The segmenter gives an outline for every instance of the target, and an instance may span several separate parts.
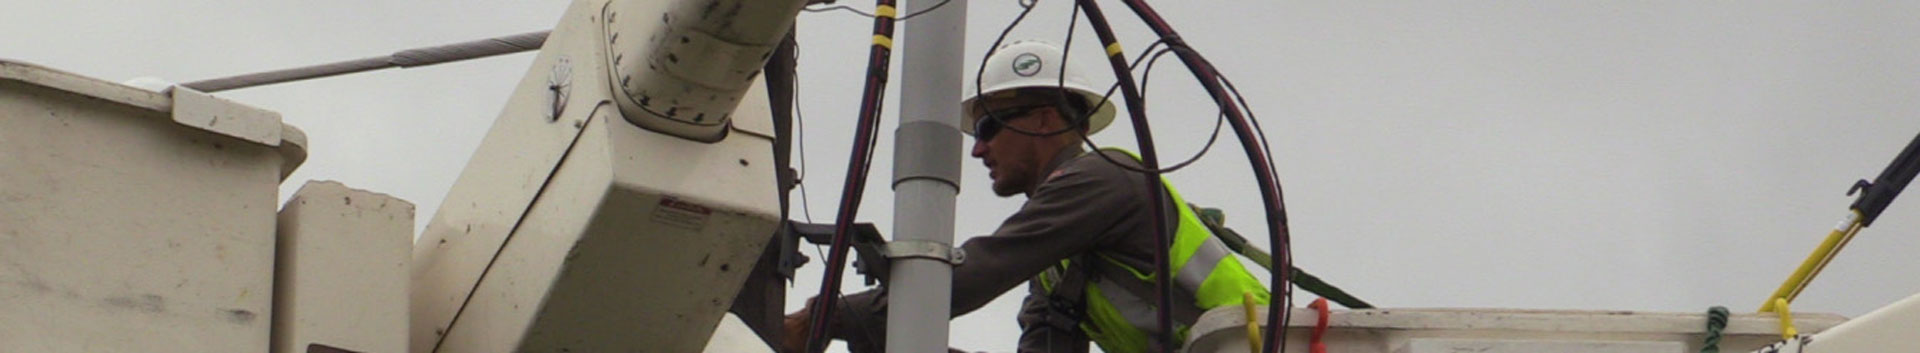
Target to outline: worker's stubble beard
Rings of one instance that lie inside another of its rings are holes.
[[[991,141],[976,142],[986,144],[985,156],[975,155],[980,158],[990,158],[994,165],[989,168],[994,194],[1003,197],[1031,193],[1043,180],[1039,170],[1052,163],[1052,159],[1063,149],[1077,142],[1077,135],[1061,134],[1038,136],[1024,134],[1010,127]],[[1008,120],[1007,125],[1026,131],[1055,131],[1066,126],[1066,122],[1051,110],[1040,110],[1034,116]]]
[[[1016,144],[1018,151],[1006,151],[1016,153],[1009,153],[996,163],[999,168],[993,171],[997,176],[993,181],[993,190],[997,196],[1006,197],[1023,194],[1028,196],[1044,181],[1040,175],[1041,169],[1053,162],[1052,160],[1065,146],[1058,142],[1056,136],[1047,137],[1018,135],[1023,140]]]

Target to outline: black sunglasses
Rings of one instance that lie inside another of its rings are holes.
[[[1004,128],[1004,121],[1024,117],[1037,109],[1051,107],[1048,105],[1031,105],[995,110],[990,110],[975,119],[974,136],[977,141],[990,141]]]

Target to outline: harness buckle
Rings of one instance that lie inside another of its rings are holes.
[[[1069,301],[1066,297],[1058,295],[1051,295],[1044,319],[1047,325],[1066,331],[1079,331],[1080,322],[1086,318],[1085,313],[1078,301]]]

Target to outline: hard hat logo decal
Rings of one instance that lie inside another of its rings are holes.
[[[1043,65],[1039,56],[1031,53],[1022,53],[1014,58],[1012,62],[1012,68],[1015,74],[1024,77],[1030,77],[1039,73]]]

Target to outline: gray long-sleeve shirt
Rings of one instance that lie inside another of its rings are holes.
[[[1022,282],[1029,282],[1029,291],[1018,319],[1023,332],[1018,346],[1021,352],[1086,352],[1088,339],[1072,323],[1079,318],[1063,318],[1048,309],[1056,304],[1034,279],[1039,274],[1064,260],[1096,252],[1137,269],[1153,269],[1154,239],[1144,174],[1128,171],[1074,145],[1061,150],[1039,175],[1048,175],[1029,196],[1029,200],[990,235],[970,239],[961,246],[968,258],[953,270],[952,315],[957,316],[976,310]],[[881,352],[884,346],[886,292],[877,289],[844,296],[832,325],[833,336],[846,340],[852,352]],[[1138,161],[1122,152],[1102,151],[1112,160],[1138,168]],[[1163,197],[1168,228],[1178,218]],[[1175,303],[1192,303],[1190,293],[1176,293]],[[1102,261],[1086,261],[1095,268],[1113,266]],[[1088,271],[1065,271],[1067,276],[1087,276]],[[1197,312],[1177,311],[1179,317],[1197,316]],[[1152,298],[1152,292],[1133,294],[1142,298]],[[1069,293],[1076,301],[1081,293]],[[1095,270],[1091,273],[1121,273]]]

